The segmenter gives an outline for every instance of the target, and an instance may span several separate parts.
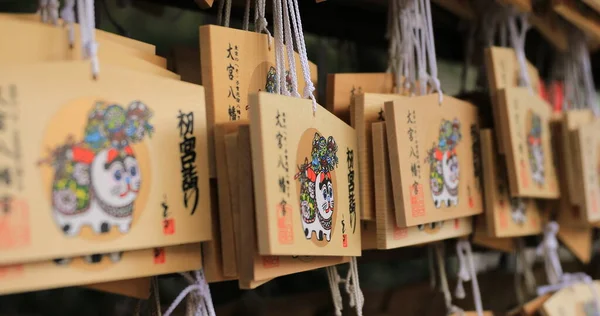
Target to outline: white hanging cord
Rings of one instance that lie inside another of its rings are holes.
[[[273,16],[274,30],[275,50],[276,80],[276,94],[290,95],[285,93],[286,92],[285,79],[285,68],[283,32],[282,4],[282,0],[273,0]]]
[[[457,298],[464,298],[465,294],[463,282],[471,281],[474,302],[476,310],[478,316],[483,316],[483,309],[481,295],[476,274],[476,266],[475,266],[470,242],[466,240],[459,240],[456,245],[457,254],[459,262],[458,282],[455,294],[456,294]]]
[[[203,270],[197,270],[199,271],[194,271],[193,276],[185,274],[182,274],[190,284],[179,294],[164,314],[164,316],[169,316],[173,313],[175,309],[183,300],[188,294],[192,295],[192,300],[198,302],[195,307],[195,309],[191,315],[200,316],[216,316],[209,287],[206,281]]]
[[[437,62],[435,45],[433,31],[433,27],[431,13],[431,9],[430,0],[420,0],[425,2],[425,14],[427,25],[427,40],[428,44],[427,53],[429,63],[430,77],[430,82],[433,88],[432,93],[437,92],[439,96],[438,101],[441,106],[443,99],[443,93],[438,75]]]
[[[576,44],[575,43],[576,56],[577,60],[579,60],[581,64],[581,71],[585,92],[585,105],[590,108],[591,108],[596,117],[600,116],[600,110],[593,80],[592,71],[587,43],[584,36],[581,32],[577,32],[575,36]]]
[[[312,101],[312,105],[313,115],[316,115],[317,107],[316,100],[313,93],[315,89],[314,85],[311,79],[310,67],[309,67],[302,25],[299,8],[297,0],[287,0],[290,7],[290,13],[292,25],[294,29],[294,33],[300,59],[301,67],[302,67],[305,84],[303,95],[304,98],[310,98]]]
[[[558,241],[556,235],[559,229],[559,225],[553,221],[546,225],[544,232],[543,242],[538,246],[536,251],[538,256],[544,256],[544,264],[547,277],[549,284],[554,285],[558,283],[563,273],[562,267],[558,255]]]
[[[60,5],[58,0],[48,0],[48,8],[47,8],[49,16],[50,22],[51,23],[55,25],[58,25],[59,15],[59,7]]]
[[[292,35],[291,25],[290,18],[290,11],[294,9],[290,7],[290,3],[284,0],[282,4],[283,8],[283,17],[285,37],[285,47],[287,52],[289,71],[291,90],[292,91],[288,91],[287,84],[287,78],[284,86],[286,95],[290,94],[292,96],[296,97],[300,97],[298,90],[298,82],[296,70],[296,64],[294,50],[294,43]]]
[[[450,292],[445,267],[445,262],[442,247],[442,243],[436,243],[434,248],[437,260],[438,269],[438,273],[440,276],[440,282],[442,290],[447,311],[446,315],[464,315],[464,311],[457,306],[452,304],[452,296]]]
[[[219,2],[217,13],[217,25],[223,25],[223,13],[225,5],[225,1],[227,0],[218,0]]]
[[[533,89],[531,85],[531,80],[529,76],[526,57],[525,56],[525,44],[526,34],[529,28],[529,24],[525,15],[519,14],[518,16],[514,15],[508,18],[508,24],[510,36],[511,43],[514,49],[516,54],[519,67],[519,85],[527,87],[533,94]],[[521,26],[520,32],[517,29],[516,20],[519,19]]]
[[[516,261],[514,277],[515,275],[515,288],[518,300],[521,304],[525,303],[527,295],[523,292],[521,277],[522,276],[525,282],[525,287],[529,295],[534,295],[536,288],[536,281],[531,268],[531,262],[527,259],[525,246],[523,238],[515,238],[515,247],[516,245],[515,258]]]
[[[326,269],[328,276],[329,284],[332,296],[336,316],[342,316],[343,302],[340,290],[339,289],[339,284],[345,284],[345,289],[350,298],[349,303],[350,306],[355,308],[357,316],[363,316],[364,297],[360,288],[356,256],[352,257],[349,263],[349,269],[346,278],[344,279],[339,276],[336,266],[327,267]]]
[[[336,316],[341,316],[343,308],[343,302],[339,288],[339,284],[341,283],[341,279],[339,275],[335,266],[331,266],[326,268],[326,272],[327,272],[330,290],[332,297],[333,302]]]
[[[64,6],[60,12],[60,16],[62,17],[64,25],[67,27],[68,37],[70,47],[73,48],[74,46],[74,33],[75,11],[74,9],[75,5],[75,0],[65,0]]]
[[[161,307],[159,289],[158,277],[155,276],[151,278],[151,289],[152,293],[151,293],[154,299],[154,306],[155,310],[159,313],[161,312]]]
[[[99,63],[97,55],[98,48],[98,44],[95,39],[95,25],[94,2],[93,0],[77,0],[77,7],[80,25],[82,52],[84,59],[90,59],[93,78],[96,79],[99,73]]]
[[[49,19],[48,4],[49,0],[38,0],[38,13],[40,16],[41,20],[43,23],[47,23]]]
[[[58,24],[59,14],[59,7],[60,5],[58,0],[38,0],[38,14],[40,14],[41,19],[43,23],[48,23],[56,25]]]
[[[245,9],[244,13],[242,29],[246,31],[250,30],[249,29],[249,21],[250,17],[251,5],[252,1],[250,0],[246,0]]]
[[[264,33],[268,35],[268,45],[269,51],[271,48],[271,39],[272,35],[268,29],[268,23],[265,16],[266,6],[266,0],[256,0],[255,9],[254,13],[255,31],[259,33]]]

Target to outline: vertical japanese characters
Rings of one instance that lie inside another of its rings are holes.
[[[178,125],[180,136],[180,143],[179,143],[181,167],[182,183],[183,201],[186,209],[190,210],[190,214],[194,215],[198,206],[199,196],[198,177],[196,165],[196,138],[194,134],[194,112],[184,113],[179,110],[178,121]]]
[[[275,140],[277,144],[278,151],[277,153],[278,157],[277,162],[278,180],[279,192],[281,200],[278,205],[277,209],[278,227],[278,239],[281,244],[289,244],[293,243],[293,235],[291,207],[287,202],[290,198],[289,173],[288,145],[287,142],[287,131],[286,112],[278,110],[275,119],[275,123],[276,131]]]
[[[19,117],[19,111],[18,90],[15,84],[0,86],[0,184],[1,188],[0,195],[0,249],[4,249],[24,246],[28,244],[30,238],[29,234],[28,211],[25,205],[18,198],[18,194],[24,190],[21,148],[20,134],[18,129]]]
[[[414,217],[425,216],[425,209],[424,194],[422,190],[422,184],[420,183],[421,175],[421,166],[419,152],[419,144],[417,134],[417,122],[415,110],[409,110],[407,112],[407,123],[408,127],[407,132],[407,136],[410,146],[409,153],[409,157],[411,168],[412,183],[410,185],[410,199],[412,215]]]
[[[350,225],[352,229],[352,233],[354,234],[356,229],[356,209],[355,192],[354,169],[354,151],[347,147],[346,155],[347,153],[348,173],[348,195],[349,205]]]
[[[227,56],[226,58],[230,61],[226,69],[229,81],[229,86],[227,98],[228,102],[228,113],[230,121],[235,121],[241,119],[241,103],[240,92],[239,69],[239,50],[237,45],[233,45],[229,42],[227,50]]]

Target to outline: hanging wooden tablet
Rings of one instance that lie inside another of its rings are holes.
[[[560,153],[564,159],[564,163],[560,166],[566,169],[564,171],[567,191],[563,193],[567,195],[569,201],[574,205],[583,205],[585,193],[583,185],[583,170],[581,164],[581,160],[577,158],[577,147],[575,141],[571,136],[571,133],[579,128],[592,122],[593,120],[593,114],[591,110],[587,109],[569,110],[563,113],[561,139],[562,149]]]
[[[499,153],[505,154],[506,150],[510,145],[509,140],[501,137],[507,133],[508,127],[506,118],[502,116],[503,113],[497,108],[501,105],[498,102],[498,92],[503,89],[518,86],[518,81],[519,65],[515,51],[511,48],[499,47],[490,47],[485,50],[485,55],[486,73],[488,81],[488,87],[492,101],[492,109],[494,120],[494,124],[497,136],[497,147]],[[537,70],[531,63],[527,62],[528,74],[533,91],[539,91],[539,75]]]
[[[212,283],[226,281],[236,279],[233,277],[228,277],[224,275],[223,268],[223,260],[222,256],[219,218],[218,203],[214,202],[211,205],[211,236],[210,240],[202,243],[202,248],[203,268],[207,282]],[[216,180],[210,178],[210,187],[211,201],[218,201],[218,196]]]
[[[535,235],[542,232],[542,226],[539,208],[534,200],[515,197],[511,197],[509,193],[508,182],[505,171],[505,167],[504,157],[497,154],[496,147],[493,140],[493,135],[491,129],[482,129],[480,135],[482,164],[483,170],[484,186],[486,225],[489,236],[494,237],[513,237],[531,235]]]
[[[5,125],[0,140],[4,149],[0,161],[3,166],[2,212],[0,223],[3,232],[0,236],[0,264],[43,260],[61,256],[68,257],[87,254],[139,249],[197,242],[210,239],[210,202],[206,150],[206,132],[203,87],[104,65],[96,81],[92,79],[89,62],[57,62],[25,65],[4,65],[0,78]]]
[[[85,288],[92,289],[98,291],[122,295],[126,296],[145,300],[149,298],[150,294],[151,282],[151,277],[143,277],[134,279],[122,280],[109,282],[97,283],[84,286]]]
[[[76,33],[73,49],[69,47],[67,31],[61,28],[40,23],[35,23],[13,19],[0,19],[0,42],[2,47],[12,47],[0,51],[0,63],[5,64],[60,61],[71,60],[82,60],[81,46],[79,42],[80,38]],[[96,39],[101,48],[98,49],[98,59],[102,62],[129,69],[179,79],[179,76],[167,70],[163,67],[158,66],[131,54],[132,50],[116,44],[109,40],[100,39]]]
[[[247,125],[239,127],[238,136],[238,177],[240,222],[238,235],[240,240],[239,254],[240,258],[239,274],[240,286],[244,283],[248,284],[250,281],[267,280],[285,275],[316,269],[348,262],[349,257],[307,256],[303,255],[281,256],[261,256],[258,251],[255,215],[254,187],[253,183],[252,158],[249,127]]]
[[[141,57],[142,54],[147,55],[154,55],[157,61],[162,59],[165,62],[159,62],[166,68],[166,60],[160,56],[155,56],[156,53],[156,48],[154,45],[116,34],[98,29],[95,29],[95,36],[98,38],[106,39],[125,47],[133,49],[139,52]],[[0,13],[0,19],[6,18],[11,19],[17,19],[32,22],[42,23],[40,14],[36,13],[32,14],[28,13]],[[61,19],[59,19],[57,28],[61,28],[65,30],[62,26],[65,22]],[[72,24],[76,27],[80,26],[76,23]],[[161,65],[157,63],[157,65]]]
[[[551,210],[555,215],[560,228],[557,235],[564,245],[583,263],[587,263],[591,260],[593,231],[591,226],[584,215],[581,207],[574,205],[569,201],[568,186],[566,179],[567,178],[568,170],[565,160],[567,154],[563,150],[564,146],[563,141],[563,131],[565,122],[562,118],[551,122],[552,134],[552,141],[557,171],[561,193],[558,203],[551,201]]]
[[[397,214],[400,210],[403,216],[396,217],[398,226],[407,227],[479,214],[483,212],[482,190],[480,182],[479,133],[477,109],[469,103],[447,96],[443,97],[443,104],[439,104],[438,94],[409,98],[385,103],[386,123],[395,207]]]
[[[88,284],[136,278],[202,269],[200,245],[196,243],[168,247],[90,255],[85,257],[65,258],[7,265],[0,265],[0,295]]]
[[[216,169],[221,167],[215,155],[213,138],[215,124],[233,121],[247,121],[249,117],[248,113],[249,107],[248,94],[261,91],[274,92],[276,77],[274,39],[265,34],[211,25],[200,26],[200,49],[202,69],[202,81],[206,91],[207,120],[209,132],[209,153],[211,178],[217,177]],[[310,71],[314,85],[317,86],[317,66],[309,62]],[[296,73],[301,75],[302,71],[298,53],[294,53],[296,58]],[[304,82],[298,82],[298,91],[303,91],[305,87]],[[287,82],[291,85],[291,74],[286,70]]]
[[[506,161],[509,181],[510,193],[512,197],[526,197],[551,199],[559,197],[559,190],[554,162],[552,157],[550,122],[552,110],[548,104],[538,96],[532,93],[526,88],[508,88],[499,92],[499,108],[502,114],[507,120],[507,129],[502,137],[509,140],[510,147],[506,148]]]
[[[365,93],[356,95],[352,106],[353,126],[356,130],[358,145],[358,155],[360,162],[358,169],[361,177],[362,183],[360,187],[362,220],[375,220],[375,205],[374,176],[373,170],[374,166],[372,162],[373,156],[373,149],[371,131],[372,122],[385,121],[384,108],[384,102],[408,98],[401,95]]]
[[[225,137],[231,133],[236,132],[239,124],[247,124],[247,122],[237,121],[217,124],[215,127],[215,152],[217,159],[219,168],[217,169],[218,203],[221,248],[223,261],[223,272],[225,276],[236,277],[238,268],[237,267],[235,238],[233,212],[238,206],[233,200],[231,193],[232,189],[238,185],[235,183],[230,183],[229,174],[230,170],[235,170],[236,166],[229,166],[226,151]]]
[[[361,183],[359,174],[355,172],[358,162],[355,130],[326,110],[320,109],[313,113],[311,100],[262,93],[250,96],[250,109],[253,165],[255,186],[257,229],[260,255],[311,255],[360,256],[360,196],[358,189]]]
[[[543,303],[541,313],[547,316],[560,316],[564,315],[581,316],[596,315],[598,312],[594,298],[594,293],[588,284],[580,283],[562,289],[554,294],[547,300]],[[600,292],[600,286],[598,281],[594,281],[592,285],[596,288],[595,293]]]
[[[375,184],[374,188],[375,196],[376,224],[374,225],[376,229],[376,239],[377,249],[391,249],[464,236],[469,235],[472,231],[472,217],[466,217],[451,220],[439,221],[406,228],[399,227],[396,223],[390,166],[387,138],[386,135],[385,122],[372,123],[373,160]]]
[[[393,93],[394,83],[394,74],[390,73],[339,73],[335,74],[328,74],[327,81],[327,99],[326,108],[347,123],[351,123],[350,111],[350,107],[354,102],[355,95],[366,93]]]
[[[222,192],[222,194],[229,197],[231,204],[231,213],[229,214],[231,218],[232,226],[230,230],[233,235],[231,248],[235,250],[233,258],[227,259],[223,256],[224,260],[230,260],[235,262],[235,275],[238,276],[238,272],[240,261],[239,254],[241,243],[239,231],[242,224],[240,220],[239,206],[238,167],[238,145],[237,143],[238,135],[237,130],[224,136],[225,154],[224,158],[229,166],[227,173],[229,185],[229,192]],[[225,265],[224,264],[224,269],[226,272]]]
[[[583,183],[583,203],[579,204],[582,208],[584,213],[589,223],[593,222],[600,221],[600,129],[600,120],[596,120],[592,123],[580,127],[577,131],[572,132],[573,138],[577,152],[578,165],[582,167],[581,180]]]

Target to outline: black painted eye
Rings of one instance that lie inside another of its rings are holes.
[[[423,224],[418,225],[417,227],[419,231],[423,231],[425,227],[425,225]]]

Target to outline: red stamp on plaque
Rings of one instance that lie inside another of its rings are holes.
[[[27,202],[24,200],[20,200],[9,197],[0,198],[0,249],[14,249],[28,246],[30,243],[29,211]]]
[[[154,264],[164,264],[166,260],[166,256],[165,253],[164,248],[154,248]]]
[[[423,190],[422,185],[415,182],[415,183],[410,185],[409,190],[410,194],[410,198],[412,217],[418,217],[425,216],[425,207],[424,194]]]
[[[163,222],[163,233],[166,235],[173,235],[175,232],[175,222],[173,218],[169,219],[164,219]]]
[[[0,266],[0,279],[9,278],[13,278],[18,277],[22,275],[24,271],[24,265],[22,264],[14,264],[16,265],[12,265]]]
[[[291,205],[284,202],[278,203],[276,208],[277,214],[277,222],[278,236],[278,240],[280,244],[292,244],[294,239],[293,237],[292,216],[293,216],[292,211],[293,211]]]
[[[264,268],[274,268],[279,267],[280,263],[279,256],[263,256],[262,259],[262,263]]]
[[[508,226],[508,213],[506,209],[502,208],[499,212],[499,217],[500,227],[503,228],[507,228]]]
[[[348,241],[347,234],[343,234],[342,238],[343,244],[343,248],[347,248],[348,246]]]
[[[408,236],[408,229],[406,228],[401,228],[395,225],[394,224],[393,239],[396,240],[402,239]]]
[[[527,173],[526,168],[525,161],[522,159],[521,158],[520,165],[520,175],[521,181],[523,188],[528,188],[529,182],[529,177]]]
[[[455,229],[459,229],[460,227],[460,221],[459,219],[455,219],[454,222],[454,227]]]

